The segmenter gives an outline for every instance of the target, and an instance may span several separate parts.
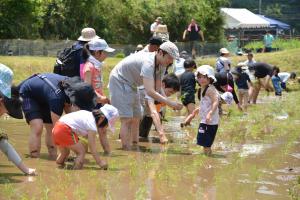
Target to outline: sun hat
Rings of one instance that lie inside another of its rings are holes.
[[[76,40],[80,41],[84,41],[87,42],[93,40],[91,39],[96,39],[100,38],[100,37],[96,35],[95,29],[91,28],[87,27],[89,28],[86,28],[82,29],[81,34],[81,36]]]
[[[93,88],[90,84],[80,81],[76,82],[76,80],[72,78],[71,77],[68,83],[68,80],[66,81],[68,86],[65,88],[64,89],[65,94],[69,97],[70,101],[70,103],[75,105],[79,107],[82,110],[92,111],[93,109],[96,105],[96,96],[95,92]]]
[[[94,39],[88,42],[89,48],[91,50],[95,50],[93,51],[100,50],[105,51],[111,53],[109,52],[113,52],[116,50],[108,46],[107,42],[103,39],[101,39],[97,38],[99,39]]]
[[[226,92],[222,94],[221,97],[226,103],[227,104],[231,104],[233,100],[233,96],[231,92]]]
[[[100,108],[100,109],[106,118],[108,122],[110,130],[113,132],[115,131],[115,123],[119,116],[118,109],[113,106],[109,104],[105,104],[105,105]]]
[[[152,36],[149,40],[149,44],[156,45],[160,46],[163,42],[161,38],[156,36]]]
[[[168,30],[167,25],[160,24],[155,28],[154,32],[159,33],[168,33]]]
[[[136,48],[136,50],[142,50],[143,49],[143,45],[142,44],[138,44]]]
[[[158,20],[161,24],[162,22],[162,17],[157,17],[155,21],[158,22]]]
[[[222,54],[229,54],[230,52],[226,49],[228,48],[222,48],[218,51]]]
[[[11,88],[12,84],[13,74],[12,70],[3,64],[0,63],[0,90],[3,95],[9,98],[11,98]]]
[[[215,77],[214,69],[211,66],[207,65],[203,65],[197,68],[195,73],[195,77],[197,77],[198,73],[203,74],[201,75],[206,75],[208,77],[213,79],[215,84],[215,82],[217,82],[216,78]]]
[[[22,99],[20,98],[18,88],[14,86],[12,86],[11,89],[11,98],[4,96],[4,105],[7,111],[7,114],[14,118],[18,119],[22,119],[23,118],[22,109]]]
[[[160,49],[166,52],[174,59],[178,59],[179,57],[179,51],[176,45],[173,43],[169,41],[167,41],[160,45]]]

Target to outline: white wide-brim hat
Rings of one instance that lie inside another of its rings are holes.
[[[115,124],[119,116],[118,109],[113,106],[109,104],[105,104],[105,105],[100,108],[100,109],[106,118],[108,122],[110,130],[113,132],[115,131]]]
[[[220,51],[221,54],[229,54],[230,53],[227,48],[221,48]]]
[[[196,69],[195,75],[197,78],[198,73],[203,75],[207,75],[206,76],[213,79],[215,84],[215,82],[217,82],[216,78],[215,77],[214,69],[211,66],[207,65],[203,65],[201,66]]]
[[[231,104],[233,100],[233,96],[231,92],[226,92],[222,94],[221,93],[221,97],[226,103],[227,104]]]

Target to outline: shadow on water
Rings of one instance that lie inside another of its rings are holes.
[[[54,159],[49,158],[49,154],[47,153],[40,153],[40,157],[38,158],[31,158],[34,159],[38,159],[52,161],[56,160]],[[28,154],[24,154],[24,157],[26,158],[30,158],[32,157]]]
[[[4,164],[0,164],[0,167],[7,168],[11,168],[15,166],[11,165],[6,164],[8,165]]]
[[[23,177],[27,176],[22,173],[0,173],[0,184],[16,183],[24,182],[21,180],[16,179],[13,177]]]

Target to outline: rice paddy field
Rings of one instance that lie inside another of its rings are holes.
[[[102,157],[108,161],[110,167],[105,171],[98,168],[91,154],[87,154],[83,170],[71,170],[67,167],[62,169],[57,167],[54,161],[49,160],[44,142],[42,142],[42,156],[38,159],[28,158],[28,138],[30,129],[24,120],[17,120],[5,116],[0,119],[0,126],[9,136],[9,140],[20,154],[26,165],[37,168],[38,176],[25,176],[8,160],[4,154],[0,154],[0,199],[71,199],[196,199],[247,200],[251,199],[268,200],[300,199],[300,84],[296,81],[290,81],[287,86],[290,92],[284,92],[281,98],[275,97],[273,93],[262,91],[258,99],[258,103],[249,107],[247,114],[240,113],[235,105],[224,106],[224,111],[213,148],[213,154],[210,158],[203,154],[201,148],[195,144],[199,120],[195,119],[189,127],[180,128],[180,124],[186,114],[184,110],[177,112],[167,109],[167,121],[163,123],[170,142],[166,145],[159,144],[158,136],[153,128],[148,140],[141,140],[136,148],[130,151],[121,150],[121,144],[118,138],[118,127],[115,134],[109,133],[109,139],[112,149],[112,155],[104,156],[99,142],[97,148]],[[51,72],[55,59],[47,57],[6,57],[0,56],[0,62],[10,66],[14,71],[16,84],[34,73]],[[295,49],[279,52],[255,55],[255,60],[277,65],[283,71],[293,71],[300,74],[300,49]],[[104,70],[104,82],[107,83],[110,70],[121,59],[113,58],[108,58]],[[214,65],[215,58],[198,58],[196,63]],[[246,57],[231,57],[234,65]],[[67,166],[71,166],[73,161],[69,161]]]

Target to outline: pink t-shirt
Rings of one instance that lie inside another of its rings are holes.
[[[103,95],[103,86],[102,77],[102,73],[100,68],[96,68],[93,63],[92,63],[88,61],[84,64],[83,72],[83,76],[82,77],[84,81],[85,79],[85,73],[89,71],[90,71],[91,75],[91,84],[95,91],[101,95]]]

